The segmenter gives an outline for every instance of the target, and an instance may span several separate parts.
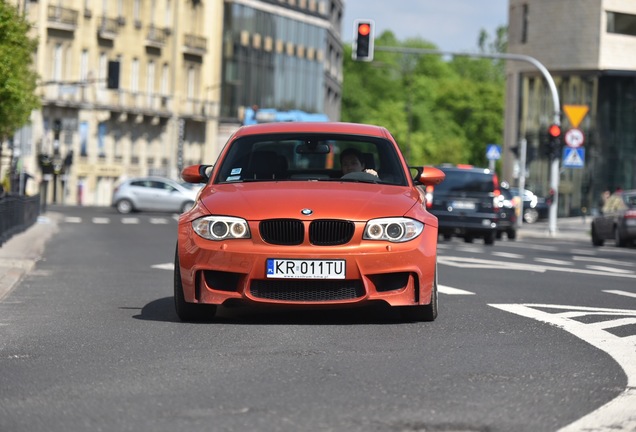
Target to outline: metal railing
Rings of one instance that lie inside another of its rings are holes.
[[[0,198],[0,247],[14,235],[20,233],[33,225],[40,214],[40,195],[30,196],[8,195]]]

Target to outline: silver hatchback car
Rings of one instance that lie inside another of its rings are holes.
[[[195,185],[174,181],[170,179],[159,177],[143,177],[126,179],[115,188],[112,199],[112,205],[119,213],[126,214],[135,211],[148,211],[177,212],[182,213],[190,209],[194,203],[200,188]]]

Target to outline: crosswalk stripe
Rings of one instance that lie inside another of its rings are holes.
[[[109,218],[99,217],[95,217],[91,219],[94,224],[108,224],[110,223],[110,219]]]
[[[475,295],[475,293],[468,291],[443,285],[438,285],[438,291],[441,293],[449,295]]]
[[[124,224],[138,224],[139,222],[139,218],[133,217],[129,217],[131,218],[122,218],[121,222]]]
[[[75,217],[69,216],[64,219],[66,223],[80,223],[82,222],[82,218],[80,217]]]

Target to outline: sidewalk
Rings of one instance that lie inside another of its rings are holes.
[[[48,212],[39,216],[36,222],[28,229],[12,237],[0,247],[0,301],[4,298],[24,275],[30,271],[42,254],[46,243],[58,230],[58,222],[61,218],[60,213],[54,213]]]
[[[530,238],[549,238],[569,240],[586,241],[591,242],[591,225],[592,217],[589,216],[585,218],[580,217],[560,218],[557,219],[557,230],[556,235],[552,236],[549,231],[549,223],[547,219],[533,224],[524,223],[517,233],[519,239]]]

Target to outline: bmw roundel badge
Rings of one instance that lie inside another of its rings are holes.
[[[306,216],[311,215],[313,212],[313,210],[306,208],[301,210],[301,213]]]

